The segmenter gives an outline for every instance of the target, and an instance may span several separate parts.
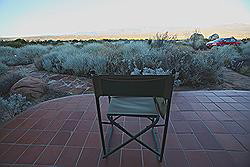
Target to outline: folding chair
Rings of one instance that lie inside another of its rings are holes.
[[[99,123],[100,133],[103,151],[103,158],[105,158],[134,140],[136,141],[154,153],[159,157],[160,162],[162,161],[166,139],[169,116],[170,108],[174,77],[171,75],[164,75],[130,76],[114,76],[103,75],[99,76],[93,76],[93,81],[96,101],[98,121]],[[122,116],[133,117],[143,117],[149,119],[151,124],[147,126],[138,133],[134,135],[129,132],[122,126],[116,121]],[[103,124],[107,124],[111,125],[111,129],[109,133],[108,144],[112,134],[114,126],[122,131],[131,138],[112,150],[106,147],[104,136],[103,128]],[[107,96],[109,100],[109,106],[107,114],[108,121],[103,121],[101,116],[100,99],[101,96]],[[156,148],[152,148],[139,139],[138,139],[141,135],[150,130],[152,130],[153,138],[155,142]],[[164,128],[161,143],[161,148],[159,148],[159,142],[155,133],[154,128],[161,126],[165,127]],[[159,124],[158,122],[161,117],[164,121],[163,120],[164,124]]]

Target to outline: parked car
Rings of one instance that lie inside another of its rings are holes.
[[[211,41],[207,43],[206,42],[206,46],[210,48],[214,46],[218,46],[231,45],[239,45],[242,43],[236,39],[232,37],[233,38],[220,38],[213,41]]]

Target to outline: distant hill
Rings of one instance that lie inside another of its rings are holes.
[[[200,28],[194,27],[177,27],[159,28],[155,27],[151,28],[139,29],[127,29],[111,30],[99,32],[87,32],[77,33],[66,35],[59,35],[41,36],[19,37],[14,37],[8,38],[0,37],[0,40],[13,40],[18,38],[22,38],[26,40],[71,40],[76,39],[78,40],[101,39],[153,39],[155,36],[157,32],[164,32],[168,31],[170,35],[171,34],[176,34],[178,39],[182,39],[189,38],[194,31],[197,31],[201,33],[206,37],[208,37],[213,34],[216,33],[220,35],[220,37],[230,37],[234,36],[234,37],[239,39],[246,38],[250,38],[250,24],[229,24],[225,25],[216,26]]]

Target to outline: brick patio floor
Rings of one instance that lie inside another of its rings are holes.
[[[166,149],[163,162],[159,163],[154,154],[139,145],[135,141],[106,159],[102,159],[102,156],[99,132],[96,115],[94,96],[90,95],[71,96],[42,103],[29,109],[0,128],[0,166],[71,166],[90,167],[94,166],[119,167],[138,167],[142,166],[149,167],[165,166],[174,167],[250,167],[250,91],[242,91],[226,90],[224,91],[178,91],[174,92],[170,118]],[[125,127],[133,132],[143,127],[147,122],[143,119],[127,118],[120,121]],[[129,138],[118,130],[114,132],[111,143],[111,147],[116,145]],[[148,133],[141,137],[148,144],[153,145],[151,133]],[[103,113],[107,112],[107,99],[102,99]]]

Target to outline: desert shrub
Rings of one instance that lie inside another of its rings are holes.
[[[93,70],[98,74],[118,74],[129,75],[134,69],[138,69],[138,71],[142,71],[146,67],[152,69],[161,69],[165,71],[175,69],[179,75],[179,78],[184,85],[189,85],[196,86],[209,84],[219,82],[220,68],[229,63],[231,60],[240,56],[240,54],[234,46],[213,47],[212,49],[204,51],[192,49],[194,48],[189,45],[184,45],[181,43],[166,42],[160,47],[153,47],[145,41],[138,41],[126,42],[120,41],[122,42],[101,42],[103,43],[91,42],[87,43],[82,46],[75,46],[71,44],[65,44],[53,47],[50,52],[41,57],[38,63],[37,68],[57,73],[64,73],[80,75],[85,75]]]
[[[210,52],[202,52],[200,51],[193,55],[193,56],[191,60],[187,65],[185,71],[181,71],[180,74],[180,79],[187,85],[194,86],[207,85],[214,84],[218,82],[219,76],[221,73],[221,67],[223,66],[223,62],[220,60],[219,56]]]
[[[8,62],[13,61],[14,58],[15,60],[16,50],[17,49],[10,47],[5,47],[1,46],[0,49],[0,62],[5,63],[3,64],[8,64]]]
[[[12,73],[8,74],[1,76],[0,81],[0,96],[4,96],[8,95],[10,90],[13,85],[23,77],[22,75],[15,73]]]
[[[49,46],[37,45],[27,45],[18,49],[17,50],[16,56],[19,62],[19,64],[30,64],[34,62],[34,58],[43,56],[44,55],[49,52],[50,48]]]
[[[49,54],[45,55],[42,60],[42,66],[44,70],[60,73],[81,74],[87,74],[90,70],[94,70],[98,73],[102,73],[105,71],[106,59],[105,55],[108,50],[103,50],[106,48],[100,44],[91,43],[86,45],[82,48],[78,48],[73,45],[67,44],[59,46],[56,47],[51,50]]]
[[[8,70],[8,66],[4,65],[6,64],[0,63],[0,76],[6,74]]]
[[[226,45],[225,46],[213,47],[210,51],[212,54],[217,55],[218,61],[222,62],[227,66],[229,66],[231,64],[232,60],[233,60],[240,57],[241,56],[239,52],[238,52],[234,46]]]
[[[15,94],[5,99],[2,97],[0,97],[0,121],[3,122],[4,122],[12,118],[16,115],[20,113],[29,107],[32,104],[28,101],[27,101],[26,97],[23,96],[18,94]]]
[[[129,68],[129,69],[133,70],[131,69],[137,68],[142,69],[144,67],[144,63],[143,61],[147,58],[144,56],[147,56],[150,49],[150,46],[145,42],[133,42],[131,43],[125,44],[123,45],[119,48],[121,52],[123,60],[123,61],[127,63]]]
[[[245,43],[247,44],[243,44],[241,45],[242,53],[243,57],[246,58],[250,58],[250,42]]]
[[[15,65],[24,65],[33,63],[35,57],[43,56],[43,55],[49,52],[50,48],[50,46],[34,45],[26,45],[26,46],[19,48],[4,47],[0,47],[0,62],[4,63],[5,64],[14,66]]]

